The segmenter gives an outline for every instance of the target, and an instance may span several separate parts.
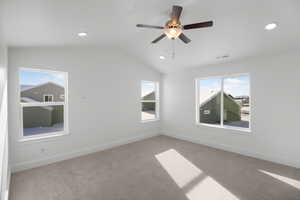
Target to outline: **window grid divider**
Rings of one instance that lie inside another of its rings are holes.
[[[222,128],[224,124],[224,78],[221,78],[221,95],[220,110],[220,124]]]
[[[195,101],[196,99],[196,124],[203,124],[209,126],[230,129],[239,130],[244,131],[251,132],[251,117],[250,115],[249,122],[249,127],[247,128],[236,127],[232,126],[228,126],[224,125],[224,80],[228,77],[248,76],[249,76],[249,84],[250,84],[250,78],[249,74],[247,73],[242,73],[240,74],[231,75],[225,76],[220,76],[201,78],[197,78],[195,79],[196,87],[195,85],[196,96]],[[199,114],[200,98],[199,100],[200,89],[198,81],[207,79],[210,78],[220,78],[221,80],[221,89],[220,91],[221,95],[220,102],[220,125],[212,125],[200,122],[200,112]],[[250,98],[249,104],[251,110],[251,85],[250,85],[249,86],[249,100]]]

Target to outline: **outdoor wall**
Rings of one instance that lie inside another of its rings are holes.
[[[178,72],[166,75],[163,80],[163,102],[161,106],[163,115],[163,119],[162,132],[169,135],[188,140],[223,149],[257,157],[293,166],[300,167],[300,147],[299,143],[300,139],[299,128],[300,98],[300,81],[299,77],[300,71],[300,51],[279,55],[269,56],[265,56],[224,64],[212,65],[188,69]],[[240,73],[249,73],[251,77],[251,133],[225,129],[203,126],[195,124],[195,78],[204,77],[230,75]]]
[[[53,110],[51,108],[47,107],[24,107],[23,110],[23,124],[24,128],[28,128],[46,126],[51,126],[55,123],[52,123],[52,114]]]
[[[0,28],[0,200],[7,200],[8,194],[9,183],[10,175],[10,171],[8,162],[9,162],[8,142],[7,121],[7,49],[5,43],[5,42],[2,36],[1,27]]]
[[[141,80],[160,81],[161,77],[160,73],[141,63],[135,58],[113,48],[88,47],[70,48],[63,47],[61,48],[9,48],[9,129],[11,137],[11,163],[14,171],[28,168],[84,154],[127,142],[151,136],[160,133],[160,121],[145,123],[141,123],[140,102],[140,86]],[[18,70],[20,67],[29,68],[47,69],[68,72],[69,84],[69,121],[70,133],[69,135],[40,140],[24,142],[19,142],[19,137],[22,126],[20,120],[15,120],[20,118]]]

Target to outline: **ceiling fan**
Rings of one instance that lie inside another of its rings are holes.
[[[152,43],[156,43],[162,39],[166,36],[171,39],[175,39],[178,38],[182,40],[186,44],[192,41],[184,34],[183,35],[183,30],[186,30],[200,28],[212,27],[213,25],[213,21],[209,21],[197,23],[192,24],[182,25],[180,21],[180,16],[182,12],[183,8],[180,6],[174,5],[172,8],[171,19],[164,25],[166,26],[158,26],[152,25],[138,24],[135,26],[142,28],[163,29],[164,29],[164,33],[157,38],[152,41]]]

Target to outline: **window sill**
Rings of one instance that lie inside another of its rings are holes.
[[[161,120],[158,118],[154,119],[146,120],[141,120],[141,124],[142,123],[155,122]]]
[[[40,135],[34,136],[26,136],[20,137],[22,138],[17,141],[22,142],[37,141],[44,140],[57,137],[61,136],[65,136],[70,134],[69,133],[65,131],[61,132],[56,132],[49,134]]]
[[[216,125],[201,123],[196,123],[197,126],[203,126],[217,128],[222,129],[233,130],[241,132],[244,132],[251,133],[251,129],[249,128],[242,128],[236,127],[226,126]]]

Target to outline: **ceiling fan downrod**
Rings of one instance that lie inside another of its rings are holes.
[[[175,57],[175,39],[172,39],[172,58],[174,61]]]

